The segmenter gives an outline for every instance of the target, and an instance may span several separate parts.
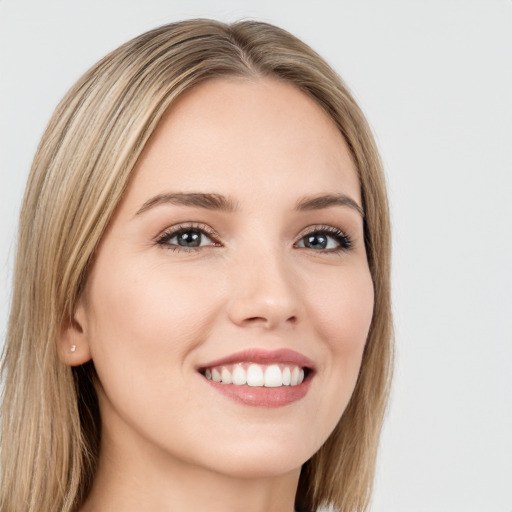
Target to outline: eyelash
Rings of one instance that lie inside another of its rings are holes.
[[[215,231],[205,225],[193,224],[181,224],[167,229],[157,237],[156,244],[163,246],[167,249],[177,252],[195,252],[202,246],[196,247],[187,247],[169,244],[170,240],[178,235],[192,231],[195,231],[207,236],[214,243],[211,245],[217,247],[221,245],[217,238],[219,238]]]
[[[302,235],[299,242],[303,240],[308,236],[317,235],[327,235],[338,243],[338,247],[334,249],[324,249],[319,252],[330,254],[336,254],[348,251],[353,247],[352,239],[343,231],[333,226],[323,225],[317,225],[310,228],[309,227],[307,232]]]
[[[192,224],[182,224],[172,227],[166,230],[157,237],[155,241],[157,245],[159,245],[175,252],[195,252],[203,247],[220,247],[219,237],[216,232],[206,225]],[[326,235],[337,242],[338,247],[334,249],[322,249],[318,251],[311,249],[310,250],[324,254],[335,254],[348,251],[353,247],[352,239],[345,233],[341,230],[335,227],[326,225],[317,225],[310,228],[310,230],[303,234],[298,241],[294,245],[304,240],[307,236],[320,235]],[[205,235],[214,243],[204,246],[186,247],[168,243],[172,238],[191,231],[199,232],[201,235]],[[309,247],[298,247],[307,249]]]

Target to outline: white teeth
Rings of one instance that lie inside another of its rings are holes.
[[[205,369],[204,373],[205,379],[224,384],[231,384],[239,386],[247,385],[253,387],[270,387],[295,386],[299,385],[304,381],[305,375],[304,369],[297,366],[285,366],[281,364],[262,365],[254,363],[247,365],[247,363],[237,363],[237,364]]]
[[[300,369],[298,367],[294,367],[293,371],[291,373],[291,380],[290,382],[292,386],[298,385]]]
[[[245,385],[247,381],[247,377],[245,369],[240,365],[236,365],[233,370],[232,379],[232,383],[236,385]]]
[[[268,367],[265,372],[264,383],[264,387],[281,387],[283,384],[283,379],[281,370],[279,366],[276,364]]]
[[[291,383],[291,372],[289,367],[285,367],[283,370],[282,375],[282,384],[286,386],[289,386]]]
[[[260,387],[264,385],[264,377],[262,367],[256,364],[251,364],[247,371],[247,385],[255,387],[257,386]]]
[[[222,383],[225,384],[231,384],[232,382],[232,378],[231,374],[227,368],[223,367],[221,371],[221,375]]]

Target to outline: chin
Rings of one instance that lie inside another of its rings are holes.
[[[250,441],[245,439],[235,443],[230,443],[222,448],[220,443],[214,453],[208,453],[208,461],[214,461],[215,470],[224,474],[244,478],[257,478],[274,477],[295,471],[299,471],[302,466],[318,449],[317,443],[309,445],[307,441],[312,442],[308,437],[288,435],[285,440],[282,436],[271,437],[270,433],[266,433],[259,437],[253,437]]]
[[[257,457],[250,456],[244,457],[239,457],[226,461],[222,461],[221,465],[217,464],[215,470],[228,476],[246,479],[256,479],[273,478],[291,473],[300,470],[305,460],[300,459],[292,454],[286,454],[282,457],[280,453],[279,456]]]

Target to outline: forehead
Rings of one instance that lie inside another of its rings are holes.
[[[139,158],[127,195],[137,202],[146,201],[149,195],[170,190],[184,192],[206,191],[232,195],[249,202],[262,195],[286,200],[289,195],[291,202],[298,195],[339,192],[350,195],[360,203],[359,179],[347,145],[334,123],[315,101],[292,85],[273,79],[262,78],[250,80],[237,78],[210,80],[188,91],[176,101],[162,119]]]

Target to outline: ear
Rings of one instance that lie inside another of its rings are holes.
[[[69,319],[62,325],[58,342],[58,353],[61,361],[70,366],[77,366],[85,363],[91,359],[91,355],[87,322],[87,312],[85,306],[80,302],[74,314],[73,318]]]

